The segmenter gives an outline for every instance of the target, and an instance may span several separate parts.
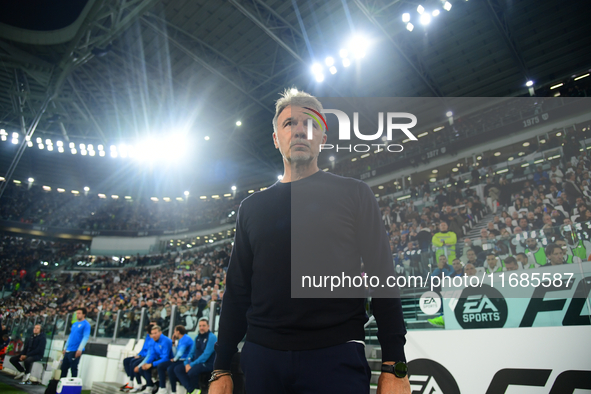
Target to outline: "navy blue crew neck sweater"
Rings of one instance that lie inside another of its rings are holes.
[[[311,350],[337,345],[353,340],[364,340],[364,325],[367,320],[364,298],[291,298],[292,274],[292,247],[302,248],[302,245],[292,245],[292,222],[303,223],[309,230],[308,241],[313,243],[315,238],[324,245],[338,245],[324,249],[330,250],[331,258],[349,267],[363,260],[366,267],[375,264],[384,265],[394,275],[392,259],[378,204],[370,188],[361,181],[319,171],[309,177],[290,183],[278,183],[245,199],[238,210],[235,239],[226,278],[226,287],[221,314],[214,369],[230,370],[232,356],[237,350],[237,344],[246,336],[246,340],[274,350]],[[378,326],[378,338],[382,347],[382,361],[404,361],[405,331],[400,298],[373,298],[373,310]],[[296,210],[292,204],[292,197],[301,202]]]

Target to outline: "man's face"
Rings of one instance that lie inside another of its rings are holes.
[[[173,339],[178,339],[182,338],[183,335],[177,330],[174,330]]]
[[[535,218],[534,213],[532,212],[528,212],[527,216],[528,220],[532,220],[532,222]]]
[[[198,326],[199,332],[200,334],[204,334],[209,331],[209,326],[207,322],[202,320],[203,321],[200,321]]]
[[[152,329],[150,334],[151,338],[155,341],[158,341],[161,335],[161,331],[158,329]]]
[[[510,263],[506,263],[505,266],[507,271],[513,271],[518,270],[518,266],[517,262],[508,262]]]
[[[40,325],[36,325],[35,324],[33,332],[35,336],[36,335],[40,334],[41,330],[41,326]]]
[[[522,254],[520,254],[516,256],[516,260],[517,260],[522,263],[522,264],[525,268],[527,265],[528,260],[526,256]]]
[[[486,238],[488,236],[488,232],[487,230],[483,228],[482,230],[481,228],[480,235],[481,233],[481,237]]]
[[[453,261],[452,266],[453,264],[454,271],[459,272],[462,270],[462,265],[461,261],[456,259],[456,260]]]
[[[536,240],[532,238],[528,238],[526,241],[526,244],[529,249],[533,249],[537,248],[537,242]]]
[[[77,310],[76,313],[77,320],[80,321],[84,320],[85,316],[81,310]]]
[[[467,253],[467,257],[469,261],[475,261],[476,259],[476,255],[474,251],[473,250],[469,250]]]
[[[490,267],[495,267],[497,261],[495,256],[493,255],[489,255],[486,257],[487,263]]]
[[[464,272],[466,276],[472,276],[476,275],[476,269],[474,265],[470,263],[467,263],[464,269]]]
[[[327,138],[320,126],[308,115],[303,113],[309,111],[306,110],[300,107],[287,106],[278,117],[277,132],[272,133],[275,146],[281,153],[285,162],[292,164],[302,164],[311,162],[317,160],[320,149],[320,145],[325,143]],[[308,118],[312,124],[313,135],[311,140],[308,139]]]
[[[448,226],[446,222],[442,222],[439,224],[439,228],[441,232],[446,232],[448,230]]]
[[[512,219],[510,218],[505,218],[505,222],[506,226],[510,226],[508,227],[512,226]]]
[[[438,260],[438,266],[439,268],[443,268],[447,263],[447,257],[445,255],[441,255]]]
[[[564,254],[563,249],[560,247],[556,248],[555,248],[550,256],[550,260],[552,265],[559,265],[563,264],[563,260]]]

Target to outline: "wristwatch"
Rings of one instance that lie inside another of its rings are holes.
[[[382,372],[387,372],[393,374],[397,377],[399,378],[403,378],[407,376],[407,374],[408,368],[406,363],[401,361],[398,361],[400,362],[396,362],[394,365],[386,364],[382,364],[381,369]]]

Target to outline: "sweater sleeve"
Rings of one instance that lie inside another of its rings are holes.
[[[79,351],[83,351],[85,347],[86,344],[89,340],[90,335],[91,327],[89,323],[88,323],[84,325],[83,337],[77,350]]]
[[[373,268],[382,275],[395,276],[394,268],[387,235],[381,222],[380,210],[372,191],[366,183],[360,183],[360,202],[359,206],[357,236],[362,258],[365,266],[371,274]],[[405,361],[404,347],[406,330],[403,318],[402,307],[398,288],[394,288],[387,298],[372,298],[373,311],[378,327],[378,339],[382,347],[382,361]],[[387,279],[380,277],[381,281]]]
[[[235,239],[226,278],[226,291],[224,295],[219,324],[218,340],[215,345],[216,357],[214,363],[214,369],[230,370],[232,357],[237,351],[237,345],[245,336],[247,329],[247,321],[246,314],[251,304],[251,286],[253,254],[245,227],[245,220],[243,204],[240,205],[237,218]]]

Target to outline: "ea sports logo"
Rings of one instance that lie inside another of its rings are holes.
[[[454,310],[455,317],[462,328],[466,329],[479,328],[502,328],[507,320],[508,312],[507,304],[501,293],[490,286],[483,284],[482,287],[468,287],[463,290],[459,300]]]
[[[434,292],[428,291],[421,295],[419,300],[419,304],[421,311],[427,315],[433,315],[438,313],[440,309],[441,305],[441,298],[438,294]]]
[[[409,380],[412,394],[461,394],[458,385],[451,373],[442,365],[430,359],[415,359],[408,363]]]

